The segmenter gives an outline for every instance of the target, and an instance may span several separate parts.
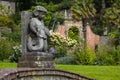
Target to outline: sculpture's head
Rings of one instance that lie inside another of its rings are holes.
[[[36,6],[34,10],[33,11],[34,16],[39,18],[40,19],[44,18],[46,14],[47,11],[44,7],[40,6]]]

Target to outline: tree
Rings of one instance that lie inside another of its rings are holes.
[[[120,3],[119,5],[120,1],[118,0],[114,1],[111,5],[112,6],[105,9],[105,13],[103,14],[104,22],[108,24],[106,24],[108,27],[108,31],[111,38],[112,36],[114,43],[114,45],[117,45],[115,46],[120,45],[120,41],[119,38],[120,40],[119,36],[118,27],[120,24]]]
[[[107,19],[109,23],[114,23],[115,25],[119,25],[120,21],[120,15],[119,17],[120,13],[120,4],[117,3],[120,3],[120,1],[118,0],[114,2],[111,6],[111,7],[105,9],[105,13],[103,17]]]
[[[76,16],[78,18],[80,18],[81,15],[84,20],[85,20],[85,19],[89,21],[90,25],[91,23],[91,18],[93,18],[94,17],[96,13],[96,8],[95,10],[94,5],[93,0],[74,0],[74,3],[72,7],[71,6],[71,10],[73,13],[74,18]],[[75,15],[75,16],[74,17],[74,15]]]

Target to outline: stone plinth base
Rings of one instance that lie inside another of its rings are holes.
[[[41,53],[28,53],[24,55],[20,58],[19,57],[18,67],[31,68],[54,68],[54,66],[51,55],[47,54],[49,53],[39,52]]]

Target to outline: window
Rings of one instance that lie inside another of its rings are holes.
[[[9,9],[12,7],[8,6],[8,10]]]

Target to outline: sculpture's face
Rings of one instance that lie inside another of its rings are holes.
[[[38,17],[39,19],[43,19],[45,17],[46,13],[47,12],[38,11]]]

